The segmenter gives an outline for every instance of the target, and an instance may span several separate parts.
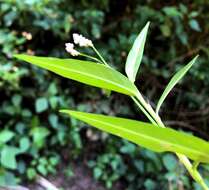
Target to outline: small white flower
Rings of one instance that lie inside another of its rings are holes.
[[[81,47],[92,47],[93,45],[92,41],[88,39],[83,36],[76,33],[74,33],[73,36],[74,43],[79,45]]]
[[[80,35],[76,33],[73,34],[73,39],[75,44],[79,44],[80,39]]]
[[[74,44],[70,43],[65,43],[66,48],[65,46],[66,51],[72,55],[73,56],[78,56],[80,53],[76,50],[74,48]]]

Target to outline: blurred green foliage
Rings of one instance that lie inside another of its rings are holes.
[[[13,54],[22,52],[39,55],[63,57],[69,57],[64,49],[64,43],[72,40],[71,36],[73,32],[78,32],[91,39],[102,53],[109,63],[113,65],[122,72],[124,67],[127,54],[136,36],[146,22],[150,19],[151,23],[140,73],[137,80],[137,85],[152,101],[154,106],[170,76],[190,58],[199,52],[200,56],[198,63],[194,65],[186,79],[173,91],[165,103],[161,113],[163,119],[169,124],[187,129],[204,138],[209,139],[208,130],[208,116],[209,70],[208,63],[209,51],[208,47],[209,43],[208,35],[209,31],[208,16],[209,1],[197,0],[191,2],[185,1],[163,1],[145,0],[141,1],[133,0],[109,1],[111,0],[93,1],[83,0],[79,1],[55,0],[0,0],[0,92],[1,96],[0,113],[0,185],[7,184],[11,185],[29,179],[34,179],[37,173],[43,175],[56,174],[56,168],[61,160],[70,160],[87,154],[88,164],[95,178],[104,182],[108,188],[112,188],[115,181],[120,180],[123,186],[128,190],[145,189],[149,190],[162,189],[179,189],[183,184],[185,189],[200,189],[197,184],[192,184],[184,170],[179,164],[175,157],[169,154],[161,156],[139,148],[130,143],[94,130],[89,130],[85,125],[78,123],[74,120],[70,121],[57,113],[60,108],[75,108],[81,111],[92,111],[105,114],[144,119],[137,109],[126,97],[113,93],[109,99],[102,92],[97,89],[58,77],[53,74],[24,63],[19,63],[12,58]],[[209,169],[206,165],[201,170],[205,178],[209,179]],[[82,50],[92,54],[91,50]],[[172,121],[179,120],[178,124]]]

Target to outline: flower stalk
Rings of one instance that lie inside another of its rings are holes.
[[[93,60],[99,63],[103,64],[103,62],[95,57],[82,53],[80,53],[79,56],[82,56]]]
[[[103,57],[101,55],[97,49],[96,49],[94,45],[93,44],[92,48],[101,60],[106,66],[110,67]]]

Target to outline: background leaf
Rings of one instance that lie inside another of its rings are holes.
[[[0,143],[6,143],[7,142],[14,137],[15,133],[14,135],[14,132],[8,130],[4,130],[0,132]]]
[[[117,71],[103,65],[88,61],[84,61],[73,59],[64,59],[40,57],[36,56],[20,55],[15,55],[16,58],[23,60],[36,65],[43,68],[51,71],[64,77],[72,79],[86,84],[115,91],[118,92],[129,95],[133,95],[137,93],[137,90],[135,86],[123,75]]]
[[[192,29],[198,32],[201,32],[201,29],[199,24],[197,20],[193,19],[192,18],[189,22],[189,24],[191,28]]]
[[[48,102],[46,98],[42,97],[40,98],[38,98],[35,103],[35,108],[37,113],[40,113],[46,110],[47,110],[48,106]]]
[[[209,143],[199,138],[180,132],[174,130],[169,128],[160,128],[148,123],[127,119],[107,116],[74,111],[65,110],[61,110],[61,112],[66,113],[99,129],[110,133],[120,137],[128,140],[144,147],[152,150],[158,152],[170,151],[173,152],[181,153],[193,160],[197,160],[201,162],[205,162],[209,163]]]
[[[172,89],[181,79],[187,72],[192,66],[195,62],[198,56],[197,56],[191,60],[188,64],[181,69],[173,76],[168,84],[165,89],[159,100],[156,108],[156,112],[158,113],[161,106],[163,102],[169,93]]]
[[[31,136],[32,134],[34,144],[39,148],[43,146],[44,142],[44,141],[46,138],[50,133],[50,132],[47,128],[41,127],[36,127],[32,129],[31,132]]]
[[[22,152],[24,152],[28,150],[30,146],[30,141],[28,137],[22,137],[19,141],[19,145],[21,153]]]
[[[11,169],[16,169],[17,165],[16,161],[16,157],[15,159],[16,155],[20,152],[19,151],[17,148],[10,146],[4,146],[1,152],[1,157],[0,161],[2,165],[6,168]]]
[[[136,75],[140,65],[142,58],[144,50],[145,43],[148,29],[149,27],[149,21],[142,30],[134,42],[134,43],[129,53],[126,61],[125,70],[127,75],[129,79],[133,82],[135,81]]]

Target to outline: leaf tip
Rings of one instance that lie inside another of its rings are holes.
[[[13,57],[20,60],[24,60],[25,56],[29,56],[25,54],[14,54]]]
[[[13,57],[19,59],[20,56],[21,58],[21,54],[13,54]]]
[[[62,109],[58,111],[61,113],[64,113],[69,114],[71,110]]]
[[[145,28],[148,28],[149,27],[151,22],[149,21],[148,21],[145,26]]]
[[[194,62],[195,61],[198,59],[199,55],[198,53],[194,58]]]
[[[59,110],[60,114],[61,113],[67,114],[72,116],[76,115],[77,111],[70,110],[64,109]]]

